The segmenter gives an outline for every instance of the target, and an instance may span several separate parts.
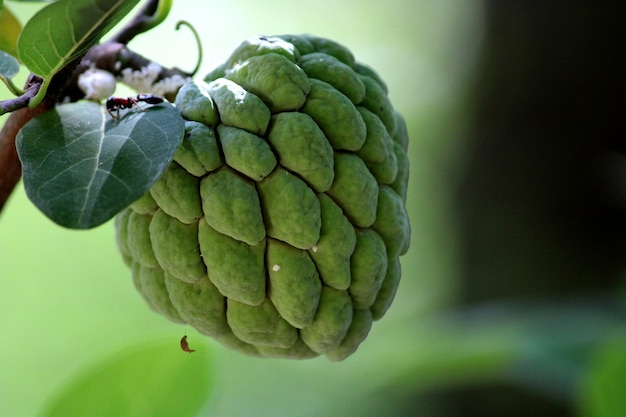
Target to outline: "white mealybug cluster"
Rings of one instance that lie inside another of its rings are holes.
[[[180,75],[176,75],[156,81],[161,73],[163,69],[160,65],[152,62],[138,70],[134,70],[130,68],[124,68],[121,72],[121,81],[135,90],[140,91],[149,92],[159,96],[163,96],[174,93],[184,84],[189,80],[189,77],[184,77]]]
[[[99,101],[114,94],[116,87],[116,79],[110,72],[103,70],[94,68],[90,68],[79,76],[78,85],[85,95],[87,99]]]

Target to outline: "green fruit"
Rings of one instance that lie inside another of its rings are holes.
[[[180,89],[175,104],[186,120],[185,137],[172,162],[148,193],[116,216],[117,244],[131,270],[135,285],[151,308],[175,322],[184,322],[228,347],[251,355],[288,358],[311,358],[322,354],[331,360],[342,360],[352,354],[367,336],[373,322],[383,316],[393,301],[401,277],[400,256],[408,251],[411,230],[405,206],[409,166],[407,155],[408,137],[404,119],[393,108],[387,96],[387,86],[372,69],[356,62],[350,50],[330,40],[315,37],[286,35],[275,37],[256,37],[243,42],[225,63],[199,81],[191,81]]]

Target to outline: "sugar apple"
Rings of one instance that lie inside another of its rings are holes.
[[[231,348],[259,357],[310,358],[323,354],[331,360],[341,360],[352,354],[366,337],[374,320],[383,316],[393,300],[401,275],[399,258],[409,247],[410,227],[405,205],[408,178],[407,131],[403,117],[392,108],[385,84],[372,69],[356,62],[350,50],[332,40],[306,35],[257,37],[244,41],[224,63],[200,81],[190,81],[179,90],[175,104],[186,121],[184,139],[171,164],[149,192],[118,215],[115,219],[117,242],[126,263],[130,266],[134,283],[151,308],[175,322],[185,323]]]

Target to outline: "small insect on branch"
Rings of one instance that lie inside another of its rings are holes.
[[[161,103],[165,100],[160,97],[149,94],[139,94],[135,97],[111,97],[106,100],[106,107],[107,111],[116,122],[120,118],[119,113],[121,109],[129,109],[136,106],[138,108],[142,111],[145,111],[138,103],[143,102],[150,104],[157,104]]]
[[[187,335],[184,335],[181,340],[180,343],[181,349],[186,352],[190,353],[195,352],[195,350],[190,348],[187,341]]]

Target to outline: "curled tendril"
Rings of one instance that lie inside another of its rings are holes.
[[[187,21],[182,20],[177,23],[175,29],[178,30],[182,24],[183,25],[188,27],[191,30],[196,42],[198,49],[198,59],[196,65],[191,72],[187,73],[190,77],[191,76],[195,75],[199,68],[202,62],[203,55],[203,51],[201,41],[198,33],[196,29]]]

